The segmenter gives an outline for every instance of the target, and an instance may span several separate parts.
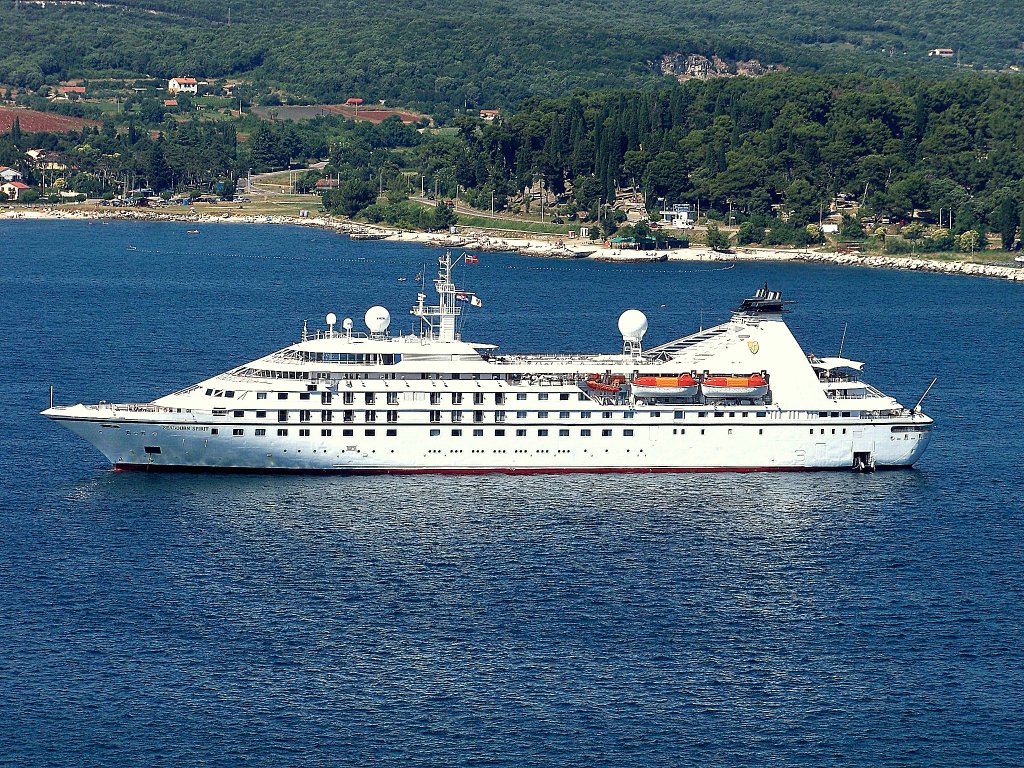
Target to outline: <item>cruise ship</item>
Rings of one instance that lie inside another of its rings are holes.
[[[863,363],[842,357],[817,357],[804,352],[783,319],[791,303],[766,286],[740,303],[727,322],[651,348],[643,347],[648,319],[638,310],[625,310],[617,320],[623,348],[607,354],[501,354],[495,345],[465,341],[459,331],[462,313],[483,304],[476,294],[454,284],[454,268],[476,256],[440,256],[435,303],[428,303],[424,283],[410,312],[419,320],[419,333],[391,335],[389,310],[375,305],[364,314],[365,331],[356,331],[354,322],[328,313],[324,329],[303,330],[299,342],[151,402],[52,405],[42,413],[88,441],[119,470],[345,473],[508,473],[814,470],[867,470],[912,466],[927,448],[933,423],[918,404],[909,408],[862,380]]]

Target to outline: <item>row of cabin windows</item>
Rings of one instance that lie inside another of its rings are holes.
[[[311,422],[313,415],[312,409],[301,409],[296,411],[278,410],[276,413],[278,422],[288,422],[296,413],[299,422]],[[332,410],[320,410],[320,422],[327,423],[334,421],[334,413],[340,413],[342,421],[351,422],[356,420],[356,411],[350,410],[336,411]],[[460,422],[464,420],[464,415],[471,412],[430,410],[428,415],[431,422],[440,422],[444,413],[448,413],[452,422]],[[634,419],[638,413],[634,411],[602,411],[601,415],[605,420],[619,416],[624,419]],[[749,418],[750,412],[716,411],[713,417],[720,418],[741,416]],[[472,412],[472,420],[476,422],[484,422],[487,411],[476,410]],[[362,411],[364,421],[378,421],[378,411]],[[395,410],[384,411],[386,420],[390,422],[397,422],[399,412]],[[496,422],[505,422],[507,412],[499,410],[492,413]],[[552,417],[550,411],[537,411],[533,413],[537,419],[547,419]],[[557,419],[571,419],[573,412],[569,411],[557,411]],[[515,411],[515,419],[526,419],[530,417],[530,411]],[[578,411],[578,419],[589,419],[593,417],[593,411]],[[245,418],[247,411],[240,409],[231,411],[234,418]],[[269,412],[265,410],[252,411],[257,419],[267,418]],[[227,409],[213,409],[213,416],[227,416]],[[684,411],[673,411],[673,419],[684,419]],[[650,418],[662,418],[662,411],[649,411]],[[756,411],[753,415],[764,418],[768,414],[764,411]],[[709,412],[699,412],[697,417],[707,417]]]
[[[378,394],[384,394],[388,405],[399,404],[399,392],[389,392],[383,393],[365,392],[362,400],[366,404],[375,404]],[[296,393],[276,392],[276,400],[288,400],[291,394],[297,394],[299,401],[311,400],[315,392],[302,392]],[[235,392],[208,388],[205,392],[207,396],[218,397],[235,397]],[[450,398],[452,404],[461,404],[469,393],[453,392]],[[341,392],[343,404],[355,404],[355,392]],[[319,392],[321,404],[330,404],[333,399],[333,392]],[[484,404],[487,393],[472,393],[473,404]],[[434,392],[429,395],[431,404],[436,405],[441,404],[443,393]],[[507,393],[494,393],[494,403],[500,405],[506,403]],[[270,394],[266,392],[256,392],[256,400],[266,400]],[[558,393],[560,401],[570,401],[572,393]],[[536,395],[539,401],[548,401],[551,393],[540,393]],[[525,401],[528,397],[527,393],[516,393],[516,401]],[[589,399],[586,394],[580,393],[576,396],[579,401],[585,401]],[[416,395],[421,393],[407,393]]]
[[[333,428],[324,428],[319,430],[320,437],[329,437],[333,435]],[[289,434],[289,428],[278,428],[275,433],[279,437],[287,437]],[[311,437],[312,429],[299,429],[297,434],[301,437]],[[348,437],[354,436],[354,430],[350,428],[340,430],[341,436]],[[254,435],[258,437],[266,436],[267,432],[266,428],[255,428]],[[232,430],[232,436],[244,436],[245,430],[241,428],[236,428]],[[384,431],[385,436],[392,437],[397,436],[397,429],[392,428]],[[376,436],[376,429],[364,429],[364,436]],[[219,435],[219,428],[211,428],[211,435]]]
[[[544,428],[536,430],[536,437],[546,437],[551,435],[552,431]],[[528,429],[516,429],[514,432],[516,437],[528,437]],[[613,429],[601,429],[601,437],[613,437]],[[570,429],[558,429],[557,434],[561,437],[570,437]],[[458,437],[463,435],[463,429],[451,429],[451,437]],[[496,429],[493,433],[495,437],[503,437],[507,434],[505,429]],[[592,437],[592,430],[583,428],[580,432],[581,437]],[[475,437],[481,437],[485,434],[483,429],[473,429],[471,434]],[[629,437],[634,436],[634,429],[623,429],[622,436]],[[436,437],[441,435],[441,429],[430,429],[430,437]]]
[[[579,430],[579,437],[592,437],[597,430],[585,428]],[[541,428],[536,431],[536,437],[546,437],[552,434],[551,430]],[[614,437],[614,430],[605,428],[599,430],[602,437]],[[329,437],[333,435],[333,428],[321,428],[320,437]],[[301,438],[311,436],[312,429],[302,428],[297,431]],[[350,428],[341,429],[340,436],[349,437],[354,436],[354,430]],[[276,435],[280,437],[288,437],[289,428],[277,428]],[[463,437],[463,429],[456,428],[449,431],[452,437]],[[528,437],[528,430],[520,428],[514,431],[516,437]],[[620,431],[623,437],[635,436],[635,430],[627,428]],[[266,436],[267,432],[266,428],[255,428],[254,435],[258,437]],[[470,433],[475,437],[484,437],[484,429],[475,428]],[[559,437],[570,437],[570,429],[558,429],[557,433]],[[245,428],[233,428],[232,436],[244,436]],[[506,437],[506,429],[495,429],[493,433],[495,437]],[[385,436],[392,437],[397,436],[397,429],[390,428],[385,430]],[[368,428],[363,431],[364,436],[376,436],[376,429]],[[430,437],[441,436],[441,429],[430,429]],[[674,429],[673,434],[686,435],[686,429]],[[211,428],[211,435],[219,435],[219,428]],[[706,433],[706,429],[700,429],[701,436]],[[763,436],[763,429],[759,429],[758,434]],[[729,429],[728,434],[733,434],[733,430]],[[846,429],[842,429],[842,434],[846,434]],[[832,429],[832,434],[836,434],[836,430]],[[815,434],[812,428],[811,435]],[[823,429],[820,434],[825,434]]]

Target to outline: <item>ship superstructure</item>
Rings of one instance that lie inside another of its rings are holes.
[[[117,469],[329,472],[354,473],[471,472],[657,472],[731,470],[864,469],[911,466],[926,449],[933,423],[917,406],[910,409],[861,380],[862,363],[844,358],[818,358],[804,353],[783,319],[789,303],[766,286],[740,304],[727,322],[650,349],[642,348],[648,322],[641,312],[629,309],[618,318],[624,348],[611,355],[505,355],[493,345],[465,342],[457,330],[463,307],[482,304],[474,293],[456,287],[452,271],[461,259],[444,254],[434,283],[439,303],[430,305],[422,289],[411,312],[421,321],[420,334],[391,336],[389,311],[379,305],[365,312],[366,332],[355,332],[353,321],[328,314],[325,329],[304,333],[297,343],[149,403],[54,406],[42,412],[92,443]]]

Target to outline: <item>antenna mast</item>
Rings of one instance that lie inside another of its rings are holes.
[[[457,301],[457,294],[472,295],[460,290],[452,281],[452,268],[461,258],[453,260],[451,252],[448,251],[438,259],[438,277],[433,280],[439,299],[439,304],[430,306],[425,304],[426,294],[422,290],[417,297],[417,302],[410,312],[421,319],[421,332],[427,338],[442,341],[454,341],[459,339],[456,327],[456,320],[462,313]]]

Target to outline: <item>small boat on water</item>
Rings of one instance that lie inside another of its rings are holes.
[[[191,235],[195,235],[200,234],[200,230],[198,229],[191,229],[186,231],[186,233]]]
[[[138,250],[136,246],[132,245],[128,245],[126,249],[128,251],[136,251]]]
[[[706,398],[762,398],[768,393],[768,385],[766,379],[760,374],[753,374],[748,376],[713,376],[705,377],[701,384],[701,391]]]
[[[692,375],[686,374],[676,376],[636,376],[631,383],[634,396],[638,398],[677,397],[693,397],[698,393],[699,385]]]

